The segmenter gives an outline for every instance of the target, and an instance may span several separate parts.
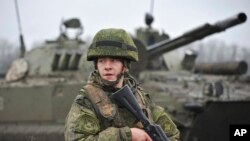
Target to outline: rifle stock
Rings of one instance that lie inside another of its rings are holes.
[[[130,88],[126,85],[124,87],[112,94],[111,98],[113,99],[121,105],[123,106],[131,112],[143,125],[144,129],[150,137],[151,137],[153,141],[168,141],[168,139],[164,132],[160,126],[156,124],[151,124],[149,120],[143,112],[138,103],[135,97]]]

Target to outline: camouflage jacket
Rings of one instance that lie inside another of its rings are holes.
[[[136,120],[136,119],[127,109],[119,107],[116,102],[111,100],[109,97],[115,90],[107,89],[103,87],[98,74],[94,71],[89,78],[87,86],[91,87],[92,90],[88,90],[88,87],[84,86],[80,91],[74,101],[66,119],[65,130],[65,141],[73,141],[77,140],[86,141],[131,141],[131,133],[130,128],[134,127],[143,128],[142,124]],[[155,105],[151,100],[148,94],[144,93],[142,89],[137,85],[135,80],[129,75],[126,75],[124,82],[125,84],[129,85],[136,97],[140,106],[151,121],[161,126],[170,140],[175,141],[179,140],[179,131],[176,126],[162,107]],[[94,93],[100,93],[107,96],[93,99],[89,96]]]

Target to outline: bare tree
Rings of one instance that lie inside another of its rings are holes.
[[[211,62],[230,61],[244,60],[248,62],[250,62],[250,57],[248,57],[250,52],[250,49],[246,48],[248,47],[243,47],[236,45],[238,44],[229,45],[225,44],[225,42],[224,41],[216,40],[208,40],[210,41],[200,43],[198,47],[196,48],[200,48],[198,50],[198,55],[197,62]]]
[[[6,72],[11,63],[14,59],[18,58],[19,54],[19,48],[15,45],[6,40],[2,39],[0,39],[0,76],[3,76]]]

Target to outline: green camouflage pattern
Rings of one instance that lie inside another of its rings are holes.
[[[81,140],[102,141],[131,141],[131,133],[130,128],[134,127],[138,127],[136,123],[138,122],[133,115],[127,110],[123,108],[118,108],[118,120],[114,119],[114,122],[111,122],[110,126],[103,128],[104,123],[100,122],[98,117],[99,117],[96,113],[90,100],[89,101],[87,91],[83,88],[82,88],[73,103],[69,113],[66,119],[65,132],[65,141]],[[154,104],[151,100],[148,94],[144,93],[142,89],[133,83],[130,82],[135,82],[133,78],[130,77],[130,75],[125,75],[124,83],[128,84],[134,92],[136,88],[142,91],[143,97],[146,105],[151,111],[151,117],[152,121],[161,126],[170,140],[171,141],[179,141],[179,131],[176,126],[164,110],[164,109]],[[95,70],[89,79],[88,83],[98,87],[102,87],[102,83],[99,80],[99,76]],[[109,96],[113,92],[107,92],[105,91]]]
[[[99,31],[95,36],[93,40],[91,46],[93,46],[89,48],[87,55],[87,60],[89,61],[93,60],[98,57],[108,56],[111,57],[118,57],[128,59],[132,61],[138,61],[138,54],[136,45],[134,43],[132,38],[125,30],[121,29],[110,28],[108,29],[104,29]],[[96,47],[95,44],[95,43],[99,41],[112,41],[119,42],[125,45],[128,45],[134,48],[135,48],[136,51],[129,50],[125,48],[112,46],[100,46]]]
[[[169,137],[170,141],[175,141],[179,140],[179,132],[177,128],[174,123],[169,116],[165,111],[164,108],[163,108],[159,106],[153,106],[152,109],[152,115],[153,121],[157,124],[161,125],[161,128],[165,131],[167,136]]]

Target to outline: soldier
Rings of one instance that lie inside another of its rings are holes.
[[[100,141],[152,141],[148,134],[144,131],[141,123],[137,121],[135,117],[126,109],[118,106],[116,102],[108,97],[126,84],[129,86],[135,95],[139,104],[151,122],[160,125],[170,140],[173,141],[179,140],[179,131],[176,126],[162,107],[155,105],[151,100],[148,94],[144,92],[133,77],[129,74],[130,62],[133,61],[138,62],[138,54],[137,49],[131,37],[122,29],[116,29],[112,28],[110,29],[103,29],[96,34],[90,47],[87,54],[87,61],[94,61],[95,69],[91,74],[86,85],[81,89],[74,101],[66,119],[65,132],[65,140],[68,141],[78,140],[85,141],[83,140]]]

